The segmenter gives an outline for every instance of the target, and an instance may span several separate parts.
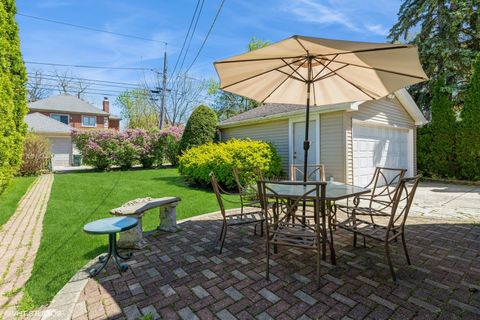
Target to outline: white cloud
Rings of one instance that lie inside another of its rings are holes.
[[[380,24],[369,24],[365,26],[367,29],[369,31],[375,34],[386,36],[387,35],[389,30],[387,28]]]
[[[351,20],[351,19],[339,10],[330,6],[321,3],[314,0],[294,0],[290,2],[290,6],[287,7],[286,10],[298,16],[298,18],[304,21],[325,25],[330,25],[334,24],[341,25],[352,31],[359,31],[359,29]]]

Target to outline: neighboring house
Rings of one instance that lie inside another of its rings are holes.
[[[30,130],[49,139],[51,145],[52,159],[52,167],[65,166],[70,166],[73,162],[73,155],[78,153],[71,139],[71,130],[76,129],[87,130],[104,128],[119,129],[120,118],[109,113],[109,102],[108,98],[104,98],[102,105],[102,110],[78,98],[68,95],[58,95],[33,102],[28,104],[29,114],[25,117],[25,121],[29,127]]]
[[[325,165],[327,178],[360,186],[369,184],[376,166],[406,168],[408,177],[416,173],[416,127],[425,124],[426,120],[416,104],[404,88],[390,95],[378,100],[311,107],[309,133],[311,144],[309,152],[309,164],[321,163]],[[277,149],[282,158],[284,170],[289,173],[291,164],[303,164],[303,147],[305,123],[305,105],[267,104],[220,122],[221,140],[233,138],[248,138],[271,142]]]

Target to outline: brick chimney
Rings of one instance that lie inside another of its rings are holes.
[[[103,111],[109,113],[109,101],[108,97],[104,97],[104,99],[102,103],[103,109]]]

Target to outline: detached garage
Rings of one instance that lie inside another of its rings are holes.
[[[357,102],[323,106],[312,106],[310,115],[311,145],[309,155],[309,164],[325,164],[327,179],[363,186],[369,183],[377,166],[403,168],[407,169],[407,176],[416,174],[416,128],[427,122],[420,110],[406,90],[402,89],[382,99],[364,102]],[[257,108],[235,116],[220,123],[221,139],[226,140],[232,138],[248,138],[270,142],[275,146],[282,157],[285,176],[289,175],[291,164],[303,164],[303,127],[305,123],[305,106],[293,105],[267,104]]]
[[[52,156],[51,161],[53,168],[70,166],[72,164],[73,150],[74,150],[71,138],[71,127],[51,118],[39,113],[33,113],[26,115],[25,122],[33,133],[46,137],[50,143]]]

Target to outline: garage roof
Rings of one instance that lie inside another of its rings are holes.
[[[30,130],[36,133],[43,134],[47,133],[54,134],[58,134],[69,135],[73,128],[61,122],[39,113],[37,112],[26,115],[24,121],[28,126]]]
[[[101,115],[107,116],[110,114],[104,111],[97,108],[89,103],[78,98],[70,95],[61,94],[56,96],[49,97],[45,99],[39,100],[28,104],[28,108],[32,111],[41,111],[39,110],[71,113],[79,113]]]

